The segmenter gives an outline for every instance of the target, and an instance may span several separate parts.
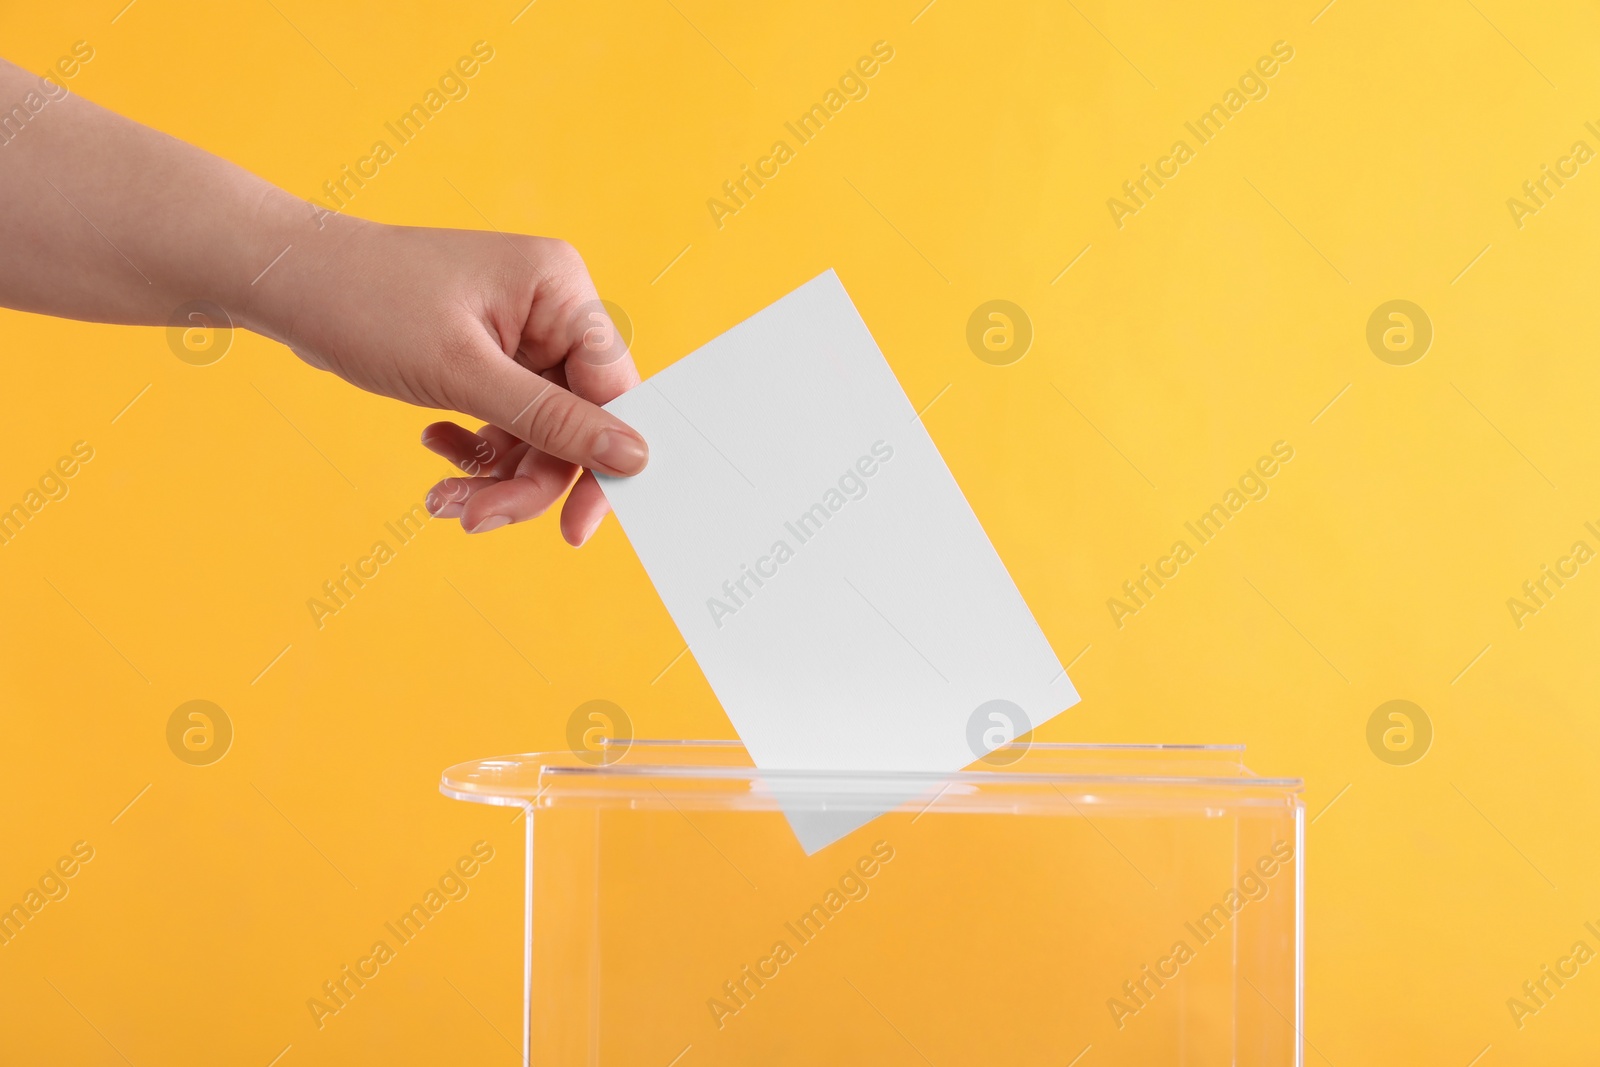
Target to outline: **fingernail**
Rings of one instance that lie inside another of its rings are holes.
[[[603,513],[589,525],[581,534],[577,547],[581,547],[587,543],[593,537],[604,520],[605,516]]]
[[[460,502],[450,499],[436,492],[430,492],[424,504],[432,517],[439,518],[458,518],[462,512],[463,506]]]
[[[630,433],[614,430],[605,430],[598,437],[592,458],[596,465],[607,468],[608,472],[623,475],[632,475],[644,470],[648,457],[648,451],[643,441]]]
[[[506,515],[491,515],[479,521],[475,526],[466,530],[470,534],[478,534],[494,530],[506,525],[511,521]]]

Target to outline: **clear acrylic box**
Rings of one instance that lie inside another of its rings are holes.
[[[1297,1067],[1302,1063],[1304,822],[1301,780],[1256,777],[1242,764],[1242,746],[1011,745],[957,775],[761,772],[737,742],[639,742],[590,752],[526,754],[461,764],[444,772],[440,789],[455,799],[527,809],[523,1062],[548,1067],[855,1064],[966,1067],[972,1065]],[[921,794],[815,854],[805,856],[773,795],[820,811],[883,810],[882,798]]]

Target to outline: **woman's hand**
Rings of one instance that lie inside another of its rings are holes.
[[[302,359],[369,391],[423,406],[466,412],[486,423],[476,433],[452,422],[437,422],[424,429],[422,443],[463,470],[465,476],[442,480],[427,494],[427,508],[436,516],[457,517],[470,534],[539,516],[565,495],[560,527],[567,542],[579,546],[591,536],[609,509],[591,469],[622,476],[640,472],[648,459],[647,446],[635,431],[598,407],[640,382],[638,374],[576,250],[560,240],[485,232],[395,227],[328,215],[323,228],[292,250],[302,255],[266,275],[251,296],[244,324],[288,344]]]
[[[368,390],[423,406],[466,412],[487,425],[476,434],[447,422],[426,429],[423,442],[469,475],[440,483],[428,497],[428,508],[476,533],[537,516],[566,494],[560,527],[569,543],[580,544],[591,535],[609,508],[589,468],[623,476],[639,472],[648,458],[642,438],[598,407],[640,381],[576,251],[562,241],[489,232],[407,228],[366,222],[321,210],[215,156],[111,113],[0,60],[0,100],[30,100],[26,128],[5,135],[0,166],[0,306],[96,321],[165,326],[174,309],[199,300],[220,306],[236,323],[282,341],[307,361]]]

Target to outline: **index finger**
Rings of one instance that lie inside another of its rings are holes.
[[[631,326],[624,312],[614,318],[606,302],[602,301],[580,256],[569,246],[561,245],[562,254],[552,257],[554,268],[536,287],[520,340],[521,353],[533,370],[541,372],[559,366],[565,377],[565,386],[575,395],[594,404],[604,404],[641,382],[629,351]]]
[[[617,321],[620,317],[624,325],[631,327],[623,310],[595,296],[577,303],[567,314],[568,347],[563,368],[568,386],[574,393],[596,404],[604,404],[639,384],[641,379],[631,357],[627,337]]]

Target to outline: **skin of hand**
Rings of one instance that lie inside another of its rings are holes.
[[[558,240],[481,232],[397,227],[328,216],[304,268],[266,276],[243,311],[247,325],[286,344],[301,358],[366,390],[423,406],[470,412],[486,421],[476,433],[452,422],[433,423],[422,433],[423,444],[463,470],[467,477],[444,479],[427,494],[428,510],[439,517],[458,517],[467,532],[483,532],[540,515],[565,495],[560,527],[567,542],[578,546],[590,537],[609,509],[592,470],[619,475],[637,474],[648,460],[647,447],[635,431],[597,407],[639,383],[638,374],[575,249]]]
[[[561,532],[575,546],[589,539],[609,509],[592,471],[632,476],[646,465],[649,450],[638,433],[598,407],[639,382],[638,374],[578,254],[562,240],[489,232],[400,227],[340,216],[315,207],[221,159],[94,105],[0,60],[0,111],[12,100],[33,102],[28,125],[0,146],[0,306],[95,321],[164,326],[179,306],[199,299],[221,306],[233,323],[280,341],[309,363],[366,390],[422,406],[465,412],[484,424],[476,433],[449,421],[426,428],[422,442],[467,475],[442,481],[427,495],[428,510],[479,533],[540,515],[565,495]]]

